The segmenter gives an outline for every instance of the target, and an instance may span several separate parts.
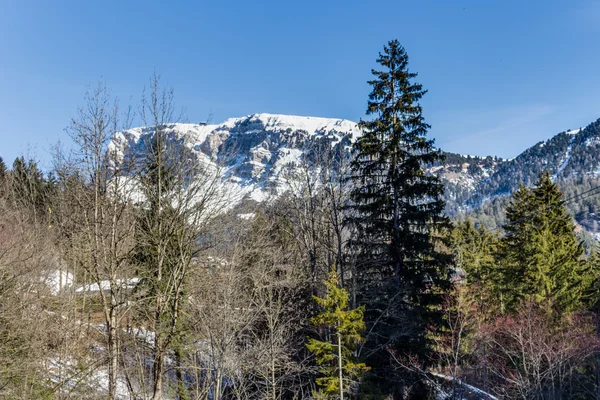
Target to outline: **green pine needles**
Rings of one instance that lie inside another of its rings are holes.
[[[450,222],[444,214],[443,185],[436,176],[425,173],[425,166],[440,160],[442,156],[427,135],[429,126],[424,120],[420,100],[426,91],[415,79],[418,75],[408,69],[408,55],[398,41],[394,40],[387,44],[377,60],[380,70],[373,70],[372,91],[369,97],[367,112],[373,119],[359,122],[363,133],[354,143],[354,156],[351,167],[352,186],[347,224],[353,234],[348,245],[356,255],[353,275],[356,304],[365,305],[365,320],[369,333],[361,354],[372,368],[370,379],[378,382],[376,387],[390,394],[400,391],[398,382],[403,381],[410,384],[400,373],[390,351],[415,354],[425,362],[431,350],[431,343],[428,338],[429,327],[442,324],[441,306],[444,292],[449,289],[448,271],[453,259],[448,248]],[[385,389],[380,382],[387,382]]]
[[[322,298],[313,295],[315,301],[323,311],[311,320],[314,325],[322,329],[324,340],[310,339],[307,345],[308,350],[315,354],[321,377],[317,378],[316,383],[321,389],[315,396],[323,398],[336,398],[343,399],[344,395],[368,368],[365,364],[356,362],[354,354],[357,345],[365,341],[361,334],[365,327],[363,319],[364,306],[354,309],[348,309],[348,294],[346,290],[339,286],[339,279],[334,267],[330,273],[328,278],[324,283],[326,287],[326,295]]]
[[[575,233],[575,226],[571,217],[567,212],[561,192],[551,178],[548,172],[543,172],[533,188],[520,187],[514,194],[511,202],[506,210],[507,222],[504,227],[505,235],[501,242],[500,264],[502,265],[504,278],[502,283],[505,303],[508,310],[514,310],[521,300],[531,299],[538,302],[549,300],[562,311],[567,312],[580,310],[584,304],[588,288],[593,284],[594,276],[589,265],[583,261],[584,248]]]

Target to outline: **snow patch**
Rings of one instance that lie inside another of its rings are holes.
[[[556,173],[551,180],[555,181],[564,169],[568,163],[570,159],[571,152],[574,140],[575,140],[575,136],[573,136],[567,148],[564,156],[558,168]]]
[[[78,293],[86,292],[101,291],[99,290],[106,291],[111,288],[111,282],[108,280],[101,280],[103,281],[97,282],[79,287],[74,291]],[[115,287],[119,289],[132,289],[139,283],[140,279],[138,278],[130,278],[128,279],[119,279],[115,280]]]
[[[64,290],[72,286],[74,282],[74,278],[73,274],[67,271],[61,270],[52,270],[43,272],[41,279],[48,287],[54,297]]]

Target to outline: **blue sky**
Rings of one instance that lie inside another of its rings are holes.
[[[19,153],[31,154],[47,162],[51,145],[58,140],[69,141],[64,129],[82,102],[86,87],[102,78],[123,103],[139,101],[142,89],[155,70],[175,91],[176,104],[185,108],[189,122],[205,120],[210,113],[214,122],[256,112],[264,112],[346,118],[357,121],[364,116],[369,87],[366,83],[378,53],[388,40],[398,38],[408,51],[411,70],[419,73],[418,79],[429,92],[422,101],[425,119],[432,125],[430,134],[441,148],[455,152],[512,157],[533,144],[566,129],[583,126],[600,116],[600,1],[423,0],[419,1],[239,1],[50,1],[0,0],[0,155],[10,164]]]

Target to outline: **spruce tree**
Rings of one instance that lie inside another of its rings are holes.
[[[326,287],[326,294],[323,299],[314,295],[314,299],[323,311],[311,320],[315,326],[324,328],[326,332],[326,340],[311,338],[307,345],[308,350],[315,354],[321,376],[316,381],[321,388],[318,397],[330,398],[334,397],[344,398],[344,393],[348,391],[349,384],[357,381],[364,371],[368,370],[366,364],[355,362],[354,351],[356,346],[364,341],[361,335],[365,328],[363,317],[364,307],[348,310],[349,298],[347,291],[339,286],[338,276],[334,268],[330,273],[328,278],[324,283]]]
[[[375,117],[371,120],[359,122],[363,133],[355,142],[352,169],[351,216],[347,222],[354,234],[350,242],[351,249],[357,253],[354,273],[356,302],[366,305],[365,318],[370,333],[362,353],[373,368],[377,387],[382,388],[387,381],[389,389],[397,394],[398,378],[393,376],[394,361],[389,353],[390,347],[401,353],[409,352],[426,358],[429,346],[427,336],[428,328],[441,323],[440,306],[443,291],[448,287],[447,269],[452,256],[440,250],[444,248],[439,241],[448,234],[449,222],[444,215],[443,186],[437,177],[424,173],[424,166],[441,160],[441,153],[433,147],[433,141],[426,138],[429,126],[424,119],[419,101],[426,92],[419,83],[414,82],[417,74],[409,71],[406,51],[398,41],[390,41],[378,58],[382,70],[373,70],[372,91],[369,97],[367,114]]]
[[[456,262],[456,279],[465,279],[470,289],[469,291],[473,296],[478,308],[482,311],[487,312],[493,311],[500,303],[500,292],[499,285],[500,275],[496,263],[495,255],[497,252],[499,239],[482,227],[476,228],[470,219],[457,222],[454,228],[452,236]]]
[[[26,161],[22,156],[15,159],[12,171],[12,191],[16,202],[21,206],[29,210],[35,219],[45,214],[48,200],[49,185],[46,181],[36,162],[33,160]]]
[[[586,294],[585,298],[588,308],[597,313],[600,311],[600,243],[596,243],[592,249],[586,261],[587,266],[589,269],[591,280],[591,284]]]
[[[582,307],[593,280],[593,274],[589,264],[585,263],[582,259],[584,251],[582,244],[575,234],[575,224],[566,209],[562,194],[547,172],[543,172],[533,188],[520,187],[514,195],[506,210],[507,222],[504,226],[505,235],[502,239],[499,261],[503,269],[504,302],[509,311],[516,309],[520,301],[525,299],[534,300],[539,302],[549,300],[560,310],[565,312],[578,310]]]
[[[0,185],[4,183],[6,178],[7,168],[1,156],[0,158]]]

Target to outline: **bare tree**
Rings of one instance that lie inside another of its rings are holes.
[[[585,316],[569,315],[554,313],[548,304],[525,302],[516,314],[500,317],[485,326],[482,333],[488,347],[489,371],[496,377],[497,381],[495,392],[508,398],[535,399],[550,399],[573,398],[576,387],[577,371],[584,367],[587,362],[594,363],[594,358],[600,349],[600,343],[595,333],[594,325],[590,318]]]
[[[146,150],[141,158],[136,161],[136,179],[143,201],[138,213],[136,239],[136,258],[141,277],[140,289],[144,300],[141,304],[153,331],[152,362],[152,399],[163,399],[163,382],[166,369],[165,359],[179,338],[187,282],[193,266],[193,260],[198,250],[198,240],[208,223],[223,206],[223,193],[220,183],[221,176],[219,168],[212,161],[198,158],[188,148],[187,137],[177,137],[168,127],[174,120],[173,90],[161,89],[159,76],[153,77],[148,95],[143,96],[141,113],[148,139],[144,144]]]
[[[52,337],[50,333],[55,325],[51,314],[45,310],[53,289],[46,286],[52,282],[43,280],[45,271],[56,257],[52,241],[52,231],[48,225],[36,222],[35,212],[28,207],[16,207],[10,188],[12,176],[8,173],[0,184],[0,382],[0,398],[37,398],[52,394],[54,388],[46,383],[52,374],[46,367],[45,359],[52,355],[52,349],[48,345]]]
[[[59,178],[61,197],[55,208],[56,221],[60,232],[64,258],[72,261],[75,268],[81,268],[85,277],[83,291],[93,291],[100,299],[106,335],[108,382],[108,397],[115,399],[119,362],[119,325],[121,321],[123,306],[127,300],[128,292],[125,283],[132,273],[129,258],[133,246],[132,211],[129,200],[128,186],[125,180],[127,164],[108,144],[115,133],[127,127],[130,122],[130,112],[120,113],[117,101],[112,99],[104,83],[100,82],[97,86],[86,93],[84,104],[67,129],[75,145],[74,152],[71,157],[55,159],[56,174]]]
[[[241,268],[249,280],[249,286],[252,296],[252,307],[256,310],[253,328],[250,332],[250,341],[252,345],[252,372],[262,384],[258,386],[263,390],[263,397],[276,400],[292,393],[297,394],[305,379],[308,355],[304,355],[304,345],[309,316],[306,288],[309,281],[303,270],[296,265],[296,258],[290,255],[285,245],[286,241],[278,237],[277,220],[269,220],[263,215],[258,215],[255,220],[251,230],[247,235],[241,259]]]
[[[305,156],[288,166],[284,174],[288,200],[285,211],[294,222],[291,226],[292,234],[306,258],[308,271],[315,287],[323,280],[332,265],[336,265],[343,285],[350,274],[345,269],[346,264],[344,255],[347,236],[343,226],[345,207],[348,193],[346,175],[348,167],[348,160],[341,144],[333,145],[328,141],[316,143],[305,150]]]

